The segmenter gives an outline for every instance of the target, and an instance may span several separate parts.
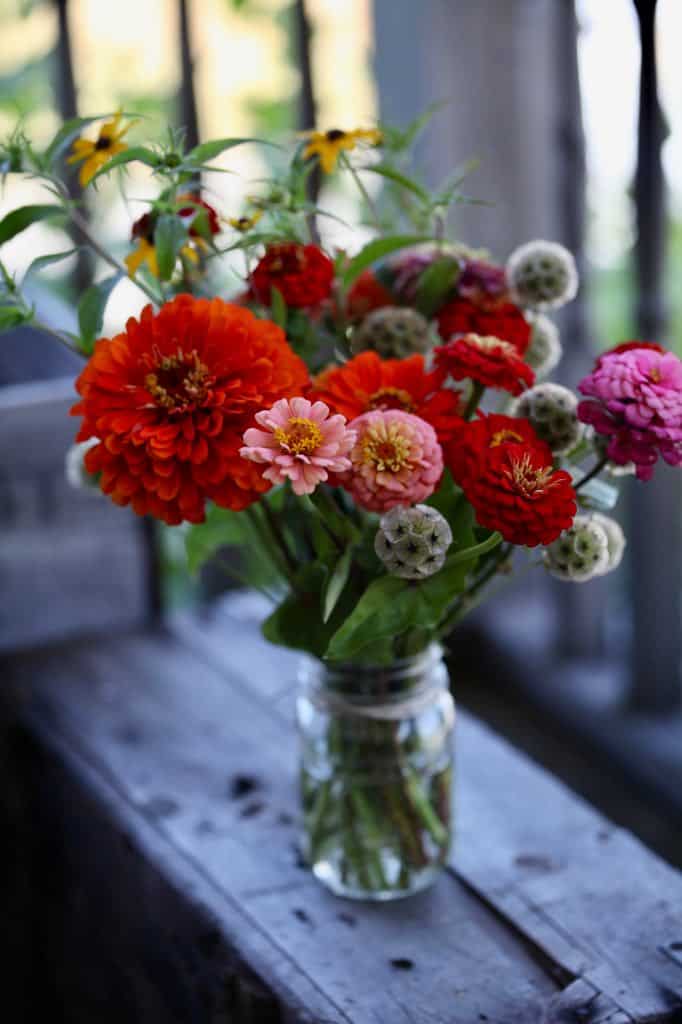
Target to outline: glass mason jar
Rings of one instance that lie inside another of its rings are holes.
[[[434,644],[418,655],[383,666],[357,664],[325,665],[306,661],[298,676],[301,686],[297,702],[297,716],[302,746],[301,783],[304,819],[304,854],[316,877],[337,894],[356,899],[389,900],[403,897],[429,886],[447,859],[451,838],[452,741],[455,712],[441,647]]]

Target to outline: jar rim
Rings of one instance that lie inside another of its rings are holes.
[[[299,672],[299,681],[320,689],[336,690],[359,702],[389,701],[404,699],[407,691],[413,693],[417,689],[429,689],[434,685],[425,678],[443,659],[444,650],[441,644],[434,641],[420,652],[385,664],[378,664],[359,662],[335,662],[331,663],[309,659],[304,661]]]

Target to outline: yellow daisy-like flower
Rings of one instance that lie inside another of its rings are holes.
[[[71,154],[68,159],[68,164],[82,163],[79,173],[79,182],[82,187],[86,187],[98,171],[114,156],[127,148],[126,144],[121,141],[133,123],[122,124],[122,115],[119,111],[111,120],[101,126],[97,139],[93,141],[85,138],[77,138],[73,144]]]
[[[304,159],[317,155],[322,169],[327,174],[334,170],[341,152],[353,150],[358,142],[364,142],[374,145],[380,144],[382,137],[381,132],[375,129],[360,129],[347,132],[336,128],[325,132],[312,131],[304,134],[310,140],[303,153]]]
[[[133,277],[141,266],[146,263],[150,272],[154,277],[158,277],[158,265],[155,246],[144,238],[140,238],[137,246],[124,260],[129,276]]]
[[[228,218],[228,224],[234,229],[240,232],[244,233],[252,229],[258,222],[261,219],[263,211],[261,210],[255,210],[251,215],[247,216],[245,215],[238,218]]]

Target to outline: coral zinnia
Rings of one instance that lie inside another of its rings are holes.
[[[581,420],[592,425],[598,433],[609,438],[606,454],[619,466],[634,461],[638,479],[649,480],[659,455],[671,465],[682,465],[682,362],[674,353],[657,351],[639,344],[635,347],[607,353],[600,358],[593,372],[581,381],[578,389],[590,399],[579,404],[578,413]]]
[[[82,163],[79,173],[79,182],[82,187],[86,187],[99,170],[109,162],[113,157],[127,148],[126,144],[121,141],[131,126],[132,122],[121,125],[122,115],[119,111],[114,116],[112,120],[106,122],[100,129],[97,139],[93,141],[83,138],[78,138],[74,141],[71,153],[67,160],[68,164]]]
[[[395,409],[383,411],[377,410],[362,415],[350,423],[350,429],[356,432],[357,440],[350,454],[352,469],[339,477],[339,482],[348,490],[359,505],[371,511],[383,512],[398,505],[412,505],[423,501],[433,493],[442,475],[443,465],[442,452],[433,428],[419,417]]]
[[[301,308],[314,306],[329,296],[334,274],[333,263],[323,251],[314,245],[304,245],[292,242],[269,244],[264,255],[251,274],[251,289],[257,301],[267,305],[270,301],[272,287],[278,288],[287,306]]]
[[[203,521],[206,498],[233,510],[245,508],[270,486],[256,466],[239,456],[243,432],[253,424],[255,413],[280,398],[295,395],[305,389],[308,378],[305,364],[291,351],[280,328],[242,308],[223,302],[180,295],[156,313],[148,305],[138,319],[129,319],[124,333],[97,342],[94,353],[76,383],[81,399],[71,412],[84,418],[77,440],[99,437],[100,443],[86,454],[85,465],[89,473],[101,473],[100,486],[119,505],[131,504],[138,514],[150,514],[170,524]]]
[[[468,478],[463,486],[464,494],[474,509],[477,521],[481,526],[500,532],[504,539],[512,543],[531,547],[550,544],[566,529],[571,526],[577,507],[570,474],[562,470],[554,471],[541,449],[534,445],[518,444],[502,444],[490,449],[478,475]]]
[[[265,430],[250,428],[244,435],[245,446],[239,451],[242,457],[254,462],[269,465],[262,475],[276,485],[290,479],[294,493],[300,495],[312,493],[320,482],[326,481],[330,473],[339,473],[350,469],[351,463],[348,454],[356,440],[356,433],[347,429],[345,417],[338,415],[329,415],[330,410],[322,401],[312,403],[301,396],[290,400],[280,399],[268,410],[256,413],[255,420]]]
[[[485,386],[504,390],[514,395],[520,394],[525,387],[533,384],[535,377],[533,370],[522,360],[517,349],[511,344],[496,337],[468,334],[453,339],[445,345],[434,348],[436,366],[446,371],[456,380],[471,379]]]
[[[375,352],[369,351],[360,354],[343,365],[325,370],[314,379],[311,397],[319,399],[350,420],[367,412],[379,409],[398,409],[418,416],[433,426],[440,442],[447,441],[462,421],[459,415],[460,401],[458,392],[441,386],[446,372],[438,370],[427,372],[423,355],[416,355],[400,360],[381,360]]]
[[[539,439],[532,425],[527,419],[492,413],[487,415],[479,410],[477,419],[467,422],[462,421],[453,436],[451,443],[444,448],[445,463],[451,471],[455,482],[463,486],[470,480],[480,475],[482,466],[491,451],[503,445],[511,444],[537,448],[547,465],[551,465],[553,456],[551,450],[547,444]]]
[[[494,304],[473,302],[466,298],[456,298],[441,308],[437,316],[438,327],[441,337],[446,341],[456,335],[473,334],[496,337],[514,346],[519,354],[523,355],[530,344],[532,329],[519,307],[510,302],[501,301]]]

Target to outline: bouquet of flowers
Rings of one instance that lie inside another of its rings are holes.
[[[436,647],[508,567],[514,549],[540,549],[538,564],[560,580],[582,583],[619,565],[625,542],[620,525],[606,514],[616,492],[596,478],[631,472],[648,481],[659,456],[674,466],[682,463],[682,362],[652,342],[629,341],[605,352],[579,386],[583,399],[546,379],[562,356],[558,330],[548,315],[575,297],[579,283],[573,258],[560,244],[534,240],[518,247],[504,265],[444,235],[448,208],[462,200],[460,173],[432,192],[409,172],[409,150],[419,128],[313,132],[276,156],[282,168],[247,192],[244,208],[225,217],[202,184],[219,154],[258,140],[220,139],[186,150],[178,132],[161,146],[126,146],[127,119],[120,113],[109,119],[82,118],[64,125],[42,153],[17,131],[0,152],[0,169],[38,179],[52,194],[52,202],[12,210],[0,223],[0,245],[38,220],[65,220],[109,268],[78,303],[79,335],[44,328],[86,359],[77,387],[78,446],[70,455],[71,472],[123,506],[186,530],[189,558],[195,567],[227,546],[243,548],[276,605],[262,627],[268,641],[303,650],[316,659],[298,708],[304,740],[303,787],[309,858],[321,877],[339,891],[383,898],[424,885],[448,848],[451,708]],[[157,196],[131,225],[129,251],[122,262],[103,246],[60,174],[64,157],[77,166],[84,190],[132,162],[145,164],[159,187]],[[314,198],[312,172],[346,174],[374,236],[355,251],[329,251],[318,235],[330,215]],[[124,276],[136,283],[146,304],[114,338],[99,338],[106,303]],[[4,265],[0,326],[7,329],[37,318]],[[238,257],[241,281],[229,299],[216,281],[217,267]],[[28,275],[69,253],[38,257]],[[234,556],[221,562],[239,578],[244,565]]]

